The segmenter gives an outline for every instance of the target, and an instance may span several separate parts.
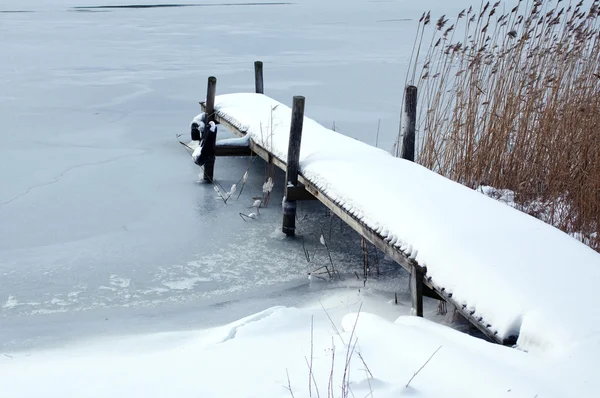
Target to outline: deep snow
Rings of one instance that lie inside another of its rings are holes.
[[[0,393],[12,398],[46,396],[111,397],[281,397],[341,397],[344,380],[348,381],[348,396],[403,397],[593,397],[598,385],[593,368],[588,366],[577,373],[572,372],[573,358],[542,358],[513,349],[488,343],[420,318],[404,315],[380,297],[354,291],[321,296],[299,308],[277,306],[216,328],[186,332],[174,332],[96,340],[83,340],[62,349],[17,353],[0,358]],[[309,390],[309,365],[311,361],[314,380]],[[410,382],[411,377],[434,355],[427,364]]]

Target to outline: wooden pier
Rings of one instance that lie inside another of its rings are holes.
[[[288,237],[295,234],[296,202],[303,200],[318,200],[322,203],[354,230],[410,273],[410,281],[412,300],[412,307],[415,315],[423,317],[423,296],[445,301],[455,307],[457,311],[486,336],[491,341],[506,345],[515,345],[518,336],[499,337],[483,319],[475,316],[475,312],[455,301],[452,294],[446,291],[445,287],[436,285],[427,274],[427,268],[420,265],[396,247],[390,244],[385,238],[337,203],[302,174],[299,164],[305,97],[296,96],[293,100],[292,117],[287,162],[283,160],[252,139],[246,140],[248,145],[221,147],[213,141],[208,141],[210,147],[206,148],[213,160],[215,156],[236,156],[254,154],[284,171],[286,175],[282,230]],[[404,123],[402,157],[414,162],[415,148],[415,124],[417,101],[417,88],[409,85],[406,89],[404,109]],[[200,103],[208,119],[226,127],[238,137],[244,137],[247,133],[229,119],[227,114],[215,109],[216,78],[209,77],[206,101]],[[255,81],[256,93],[264,93],[263,66],[262,62],[255,62]],[[214,166],[214,160],[205,171],[205,179],[212,182]],[[192,134],[192,139],[197,138],[197,134]]]

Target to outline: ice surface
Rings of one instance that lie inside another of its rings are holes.
[[[304,120],[300,158],[301,173],[337,203],[374,230],[383,228],[382,236],[428,269],[428,275],[437,286],[445,288],[459,302],[471,309],[501,337],[519,334],[518,344],[524,349],[548,351],[565,349],[600,326],[600,317],[594,302],[595,287],[600,279],[600,254],[553,227],[428,170],[414,163],[393,157],[388,153],[323,127],[306,116]],[[220,115],[249,135],[257,143],[271,150],[279,159],[286,160],[291,117],[291,108],[264,95],[240,93],[220,95],[216,99],[215,108]],[[586,278],[577,278],[577,283],[564,283],[571,267]]]
[[[310,111],[319,113],[324,124],[335,123],[348,134],[373,142],[377,119],[381,119],[380,145],[390,147],[395,137],[402,82],[398,72],[408,61],[403,54],[411,45],[394,38],[407,36],[413,29],[411,21],[379,22],[390,17],[413,18],[420,16],[422,5],[308,0],[279,6],[217,6],[161,9],[114,9],[73,11],[74,6],[137,4],[153,2],[106,0],[0,0],[0,11],[31,11],[26,13],[0,13],[0,117],[0,320],[0,345],[10,347],[71,338],[79,333],[107,333],[121,321],[131,330],[130,323],[154,323],[166,313],[181,313],[247,295],[259,296],[306,283],[306,264],[302,248],[281,240],[274,233],[281,221],[278,206],[261,210],[258,222],[243,222],[238,213],[249,214],[253,196],[262,196],[264,166],[258,161],[249,169],[240,201],[216,201],[213,189],[196,183],[199,170],[176,140],[177,133],[189,138],[189,117],[199,113],[208,75],[218,76],[218,92],[250,89],[254,84],[252,65],[259,58],[265,62],[265,90],[284,99],[300,92],[313,99]],[[240,180],[249,164],[245,159],[218,158],[215,176],[227,188]],[[360,255],[353,259],[353,242],[330,248],[347,265],[361,263]],[[197,283],[190,289],[171,289],[163,283],[201,277],[212,281]],[[377,97],[362,104],[363,113],[356,114],[354,98],[369,88],[378,92]],[[281,200],[281,174],[276,178],[272,204]],[[127,287],[112,284],[111,275],[131,281]],[[166,328],[189,324],[184,315]],[[361,78],[366,67],[374,74],[368,83]],[[222,128],[217,138],[228,139],[228,133]],[[211,316],[194,317],[198,325]],[[200,23],[209,11],[211,23]],[[270,305],[283,299],[275,295]],[[101,329],[94,320],[102,319]]]

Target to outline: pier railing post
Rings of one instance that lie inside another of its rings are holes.
[[[295,236],[296,207],[296,201],[291,201],[287,199],[288,195],[288,188],[293,188],[298,186],[299,161],[300,154],[301,142],[304,114],[305,98],[302,96],[294,96],[293,103],[288,150],[286,174],[286,180],[285,195],[283,203],[283,220],[282,231],[288,236]]]
[[[416,126],[417,104],[417,87],[410,85],[405,88],[404,118],[404,127],[401,157],[408,160],[413,161],[415,160],[415,144]]]
[[[263,62],[261,61],[257,61],[254,63],[255,75],[255,92],[260,94],[264,94],[264,89],[263,68]]]
[[[214,106],[215,102],[217,78],[213,76],[208,78],[207,92],[205,108],[206,118],[205,130],[203,133],[203,156],[206,160],[204,164],[204,181],[212,182],[214,175],[215,156],[216,136],[216,126],[213,133],[211,130],[210,122],[215,122]]]
[[[423,317],[423,281],[424,273],[422,268],[417,265],[413,264],[411,268],[410,284],[411,292],[413,314],[420,317]]]

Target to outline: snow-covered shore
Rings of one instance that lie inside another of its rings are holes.
[[[30,397],[142,397],[146,398],[173,397],[292,397],[342,397],[345,388],[349,396],[399,397],[593,397],[599,386],[595,375],[598,341],[594,339],[596,351],[574,351],[568,356],[543,356],[489,343],[424,319],[398,314],[396,306],[366,292],[360,293],[356,290],[341,290],[301,307],[274,307],[223,326],[204,330],[130,336],[81,342],[53,350],[16,353],[0,357],[0,396],[13,398]],[[412,375],[427,363],[411,381]]]

